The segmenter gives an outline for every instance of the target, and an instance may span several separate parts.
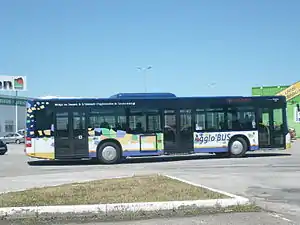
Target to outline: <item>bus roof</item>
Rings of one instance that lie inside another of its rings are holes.
[[[37,101],[42,100],[107,100],[112,99],[110,100],[125,99],[174,99],[178,98],[185,99],[196,99],[194,98],[200,99],[221,98],[219,99],[229,98],[233,99],[242,98],[262,99],[273,98],[279,98],[281,99],[286,97],[282,96],[205,96],[201,96],[181,97],[177,97],[175,94],[166,92],[163,92],[159,93],[118,93],[109,97],[110,98],[90,97],[69,97],[53,96],[49,96],[39,97],[31,100]]]
[[[118,93],[114,95],[110,96],[110,98],[116,99],[114,98],[121,99],[127,99],[144,98],[152,98],[150,99],[157,98],[176,98],[177,96],[175,94],[166,92],[163,92],[159,93]]]

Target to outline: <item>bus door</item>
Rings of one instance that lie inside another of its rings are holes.
[[[258,118],[259,143],[260,148],[281,148],[285,147],[285,140],[284,113],[282,108],[261,108],[259,109]]]
[[[55,124],[54,128],[55,132],[54,133],[55,141],[54,139],[55,145],[55,159],[77,159],[86,158],[89,156],[88,145],[88,132],[86,120],[86,113],[78,111],[60,111],[55,113]]]
[[[178,128],[179,136],[179,145],[181,152],[186,153],[193,153],[194,151],[194,144],[193,125],[194,123],[191,109],[181,109],[179,112],[179,130]]]
[[[191,118],[192,118],[191,110],[179,110],[181,111],[173,110],[165,110],[164,113],[164,150],[166,154],[183,153],[188,153],[193,152],[194,148],[193,147],[193,135],[192,128],[190,128],[192,124]]]

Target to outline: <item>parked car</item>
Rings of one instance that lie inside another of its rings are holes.
[[[17,133],[23,136],[25,136],[25,129],[20,129],[20,131],[19,129]]]
[[[4,136],[5,137],[0,137],[0,141],[1,140],[5,143],[7,144],[12,143],[20,144],[21,143],[25,143],[25,139],[24,136],[18,133],[10,133]]]
[[[0,155],[4,155],[7,151],[7,146],[4,142],[0,140]]]

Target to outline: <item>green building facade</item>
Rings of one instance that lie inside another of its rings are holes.
[[[267,96],[278,95],[282,95],[286,96],[287,100],[287,113],[288,127],[290,128],[294,128],[296,131],[297,137],[300,138],[300,113],[297,108],[297,104],[300,104],[300,81],[298,82],[293,84],[289,86],[288,85],[274,86],[253,87],[252,90],[252,95],[255,96]]]

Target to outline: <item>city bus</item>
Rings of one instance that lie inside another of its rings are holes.
[[[254,151],[262,149],[287,149],[291,147],[290,135],[288,131],[286,111],[286,100],[284,96],[245,97],[241,96],[230,97],[179,97],[171,93],[120,93],[107,98],[70,98],[50,97],[28,100],[27,105],[26,136],[26,153],[29,157],[53,160],[70,160],[95,159],[104,164],[110,164],[117,163],[128,157],[133,157],[194,154],[199,153],[209,153],[224,157],[242,157],[249,151]]]

